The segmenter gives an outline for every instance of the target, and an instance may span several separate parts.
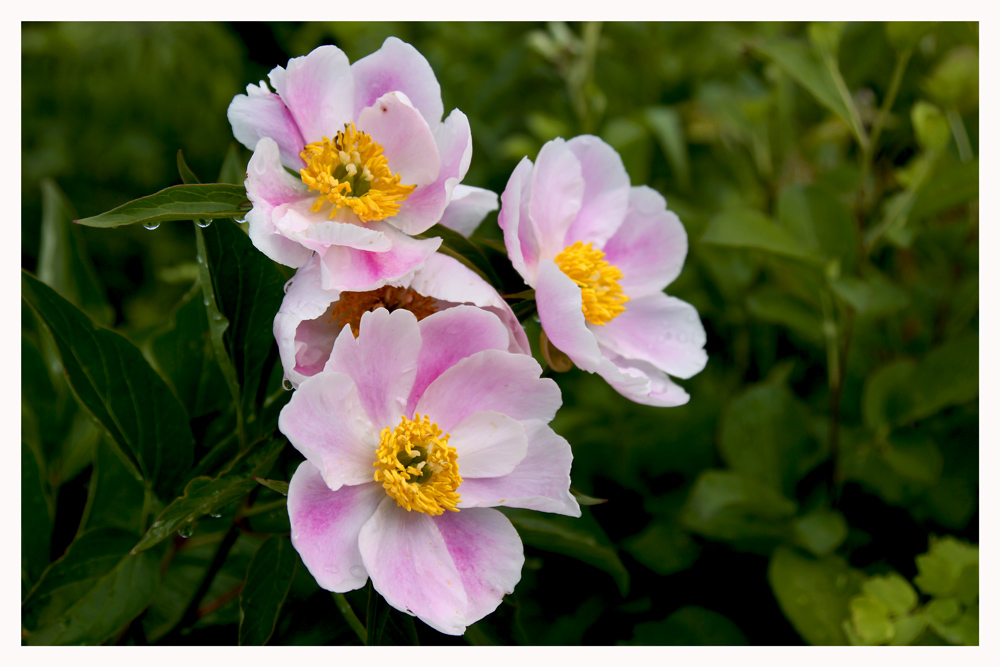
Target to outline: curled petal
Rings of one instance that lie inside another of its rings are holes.
[[[512,172],[501,198],[502,205],[498,217],[498,223],[504,234],[504,241],[511,263],[529,286],[535,287],[539,249],[539,244],[533,227],[528,220],[527,208],[530,192],[532,162],[525,156]]]
[[[414,47],[394,37],[388,37],[379,50],[355,62],[351,66],[354,82],[354,103],[355,117],[363,109],[373,105],[378,98],[389,92],[398,91],[406,95],[431,127],[441,122],[443,111],[440,86],[429,63]]]
[[[667,374],[647,362],[619,357],[609,352],[601,361],[598,372],[617,392],[636,403],[660,407],[674,407],[686,404],[691,398],[683,388],[673,382]]]
[[[370,223],[366,225],[356,221],[356,217],[349,211],[344,212],[344,217],[355,217],[354,221],[331,220],[324,214],[311,211],[312,202],[305,200],[277,206],[272,216],[277,232],[311,250],[315,250],[323,255],[330,246],[341,246],[369,252],[385,252],[391,249],[392,241],[388,236]]]
[[[329,322],[331,305],[339,296],[340,292],[322,289],[320,282],[321,267],[318,255],[314,254],[290,281],[284,298],[274,321],[274,333],[286,378],[296,387],[307,377],[314,375],[322,370],[331,352],[339,330]]]
[[[316,49],[307,55],[289,60],[286,68],[276,67],[268,74],[271,84],[295,119],[306,144],[322,140],[324,136],[331,136],[353,117],[354,84],[348,59],[340,49],[330,44]]]
[[[246,216],[249,227],[249,235],[254,245],[272,260],[288,266],[301,267],[313,251],[279,233],[274,220],[276,212],[279,216],[289,206],[289,202],[304,202],[308,196],[306,186],[299,180],[287,173],[282,165],[277,144],[270,138],[260,139],[248,165],[245,185],[248,197],[254,206]]]
[[[254,150],[259,140],[266,137],[270,138],[277,143],[283,165],[296,171],[305,165],[300,155],[305,143],[303,137],[291,113],[278,95],[270,92],[262,80],[260,86],[247,85],[247,95],[236,95],[228,108],[227,115],[232,127],[235,138],[250,150]]]
[[[539,242],[539,259],[552,259],[567,246],[567,232],[580,211],[584,194],[584,181],[580,161],[567,146],[565,141],[557,138],[545,144],[539,152],[531,178],[531,192],[528,203],[528,216]]]
[[[366,291],[401,281],[408,274],[416,269],[440,247],[442,240],[438,237],[427,239],[415,239],[400,232],[384,221],[367,223],[369,229],[381,233],[393,243],[387,251],[373,252],[340,245],[331,245],[322,253],[322,284],[325,289],[335,289],[345,291]]]
[[[481,188],[459,184],[455,186],[449,203],[438,223],[467,237],[473,233],[488,213],[498,208],[498,195],[492,191]]]
[[[379,97],[372,106],[364,108],[357,117],[357,129],[368,134],[381,145],[392,173],[401,175],[401,184],[418,186],[417,190],[435,181],[440,170],[441,161],[434,135],[427,123],[403,93],[391,92]]]
[[[541,260],[538,266],[538,280],[536,290],[536,298],[538,313],[545,334],[554,345],[568,356],[581,369],[595,373],[600,362],[601,354],[593,333],[587,325],[582,309],[582,297],[580,287],[567,276],[550,260]]]

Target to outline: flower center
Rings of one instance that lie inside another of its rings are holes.
[[[342,292],[332,311],[330,322],[339,321],[338,330],[349,323],[356,338],[358,336],[361,317],[366,312],[371,312],[379,308],[385,308],[390,312],[400,309],[407,310],[413,313],[419,321],[437,311],[437,303],[434,298],[425,296],[409,288],[385,286],[376,290],[364,292]]]
[[[456,491],[462,481],[457,464],[457,454],[455,448],[446,446],[450,435],[443,433],[436,423],[432,423],[427,415],[415,414],[415,419],[411,420],[403,416],[396,429],[384,428],[380,435],[380,444],[376,454],[374,480],[381,483],[389,496],[395,499],[398,505],[409,511],[414,510],[434,516],[443,514],[445,510],[457,512],[460,496]]]
[[[625,311],[625,303],[631,299],[625,294],[618,282],[624,277],[620,269],[604,260],[605,252],[593,248],[591,243],[584,243],[578,241],[567,247],[553,259],[560,269],[581,288],[583,314],[588,321],[597,325],[604,325]]]
[[[321,141],[308,144],[300,155],[307,165],[300,173],[303,183],[320,194],[310,210],[317,212],[328,202],[332,204],[331,219],[342,206],[350,207],[363,222],[376,221],[395,215],[403,202],[417,186],[400,184],[401,175],[391,173],[382,147],[367,134],[356,130],[354,123],[347,123],[333,141],[325,137]]]

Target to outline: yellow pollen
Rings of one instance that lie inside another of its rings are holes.
[[[376,290],[364,292],[342,292],[332,310],[329,322],[335,322],[338,332],[346,324],[350,324],[355,337],[358,336],[361,317],[366,312],[371,312],[381,307],[391,312],[401,309],[411,311],[419,321],[438,311],[437,302],[434,298],[425,296],[412,289],[393,286],[385,286]]]
[[[597,325],[604,325],[625,311],[625,305],[631,299],[624,292],[618,282],[624,277],[620,269],[604,260],[605,252],[593,248],[591,243],[576,242],[567,247],[553,259],[560,269],[581,288],[583,314],[588,321]]]
[[[436,423],[432,423],[427,415],[415,414],[413,421],[404,416],[394,430],[387,426],[380,434],[380,444],[376,455],[374,480],[381,483],[389,496],[396,500],[397,504],[408,511],[414,510],[434,516],[443,514],[445,510],[459,512],[457,505],[461,496],[455,491],[462,482],[457,463],[457,454],[455,448],[446,446],[450,435],[443,433]]]
[[[377,221],[395,215],[402,204],[417,185],[400,185],[401,175],[392,173],[382,147],[367,134],[356,129],[353,123],[347,123],[332,142],[327,136],[321,141],[308,144],[300,155],[307,165],[300,173],[303,183],[320,194],[311,208],[312,212],[318,212],[328,203],[333,204],[329,217],[333,218],[341,206],[346,206],[355,212],[362,222]]]

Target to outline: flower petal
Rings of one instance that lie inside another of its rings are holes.
[[[685,229],[678,217],[666,208],[666,201],[657,191],[645,186],[631,188],[628,211],[624,222],[604,247],[605,259],[623,271],[624,277],[619,283],[627,294],[633,298],[660,292],[679,275],[684,263],[688,248],[688,241]]]
[[[561,403],[561,393],[555,381],[540,378],[541,368],[531,356],[496,350],[485,350],[463,359],[444,372],[430,384],[416,405],[416,412],[431,415],[443,430],[448,432],[468,416],[482,410],[494,410],[517,420],[538,419],[550,422]]]
[[[508,474],[524,459],[528,449],[528,443],[524,425],[519,421],[495,411],[479,411],[467,417],[449,431],[450,436],[448,445],[455,448],[458,457],[459,471],[463,479],[470,478],[493,478]]]
[[[686,404],[690,399],[689,393],[673,382],[667,374],[647,362],[619,357],[607,351],[606,357],[601,361],[601,365],[597,372],[620,394],[637,403],[660,407],[674,407]]]
[[[373,105],[377,99],[386,93],[396,91],[404,93],[421,113],[428,125],[433,126],[441,122],[443,111],[440,86],[429,63],[414,47],[394,37],[388,37],[379,50],[350,65],[354,80],[354,112],[355,117],[365,108]]]
[[[553,345],[566,354],[581,369],[595,373],[600,362],[601,354],[593,333],[588,327],[582,309],[582,296],[580,287],[561,271],[551,260],[546,259],[539,262],[536,295],[537,310],[544,332]]]
[[[459,184],[455,186],[449,203],[438,223],[467,237],[471,235],[490,211],[498,210],[498,195],[492,191],[481,188]]]
[[[576,241],[592,242],[600,249],[622,223],[629,205],[630,180],[619,154],[609,145],[597,137],[589,135],[582,135],[569,140],[565,146],[577,157],[580,164],[584,186],[583,197],[579,212],[569,229],[566,245]]]
[[[340,49],[330,44],[317,48],[307,55],[289,60],[286,68],[276,67],[268,75],[272,86],[280,96],[296,121],[306,144],[323,140],[324,135],[332,138],[353,116],[354,84],[348,59]]]
[[[433,133],[425,120],[403,93],[393,92],[380,96],[372,106],[364,108],[357,117],[357,129],[370,135],[372,139],[381,145],[389,167],[393,174],[400,174],[402,184],[424,186],[434,182],[440,170],[441,160]]]
[[[419,322],[422,344],[418,359],[417,374],[407,404],[406,413],[411,414],[426,388],[446,370],[459,361],[477,352],[488,349],[507,350],[509,342],[508,332],[502,323],[495,315],[471,306],[457,306],[430,315]]]
[[[415,377],[421,337],[416,318],[410,311],[400,310],[390,313],[384,308],[362,314],[359,329],[359,336],[355,338],[349,326],[345,326],[336,341],[325,370],[349,375],[356,385],[364,412],[378,431],[389,426],[395,427],[403,414]]]
[[[617,356],[644,361],[675,377],[689,378],[703,370],[707,362],[707,354],[704,349],[706,334],[696,310],[690,304],[660,292],[629,301],[624,312],[603,326],[591,326],[599,345]]]
[[[296,171],[305,165],[300,155],[306,143],[291,113],[278,95],[271,93],[262,80],[259,87],[252,84],[247,86],[247,95],[236,95],[228,108],[227,115],[232,127],[235,138],[250,150],[254,150],[259,140],[268,136],[278,144],[282,164]]]
[[[569,491],[572,451],[567,441],[542,421],[531,420],[525,422],[528,445],[526,455],[509,474],[497,477],[481,478],[466,478],[463,460],[459,454],[459,467],[464,480],[458,490],[461,497],[459,508],[504,506],[530,509],[578,517],[582,515],[578,503]]]
[[[322,255],[322,286],[326,289],[335,289],[345,291],[368,291],[403,280],[406,275],[417,268],[441,246],[442,239],[438,237],[426,239],[416,239],[400,232],[384,221],[367,223],[369,229],[380,232],[392,242],[391,248],[381,252],[371,252],[341,245],[330,245]]]
[[[283,301],[275,318],[273,328],[286,378],[296,387],[307,377],[320,372],[328,359],[339,330],[330,320],[332,303],[339,298],[339,291],[322,289],[320,282],[320,258],[314,254],[288,283]]]
[[[538,242],[533,227],[528,220],[527,207],[530,194],[531,173],[533,166],[531,161],[526,156],[519,163],[512,173],[501,196],[501,208],[498,215],[498,223],[504,234],[504,241],[511,263],[529,286],[534,287],[536,283],[538,252]]]
[[[534,228],[539,244],[539,258],[552,259],[567,246],[567,232],[580,211],[584,193],[584,181],[580,162],[563,139],[558,138],[544,144],[539,152],[531,178],[531,191],[528,203],[529,219]]]
[[[342,246],[370,252],[385,252],[392,248],[392,241],[388,236],[371,225],[352,221],[332,220],[324,213],[310,211],[312,202],[307,199],[276,208],[272,217],[278,232],[308,248],[323,254],[331,246]],[[346,214],[356,218],[351,211]]]
[[[358,545],[358,537],[363,525],[369,521],[385,494],[381,486],[373,482],[354,486],[346,486],[334,491],[327,487],[317,469],[305,460],[298,467],[289,484],[287,504],[291,526],[291,539],[302,560],[319,585],[324,589],[340,593],[361,588],[369,578]]]
[[[255,246],[273,261],[296,268],[302,266],[313,251],[284,236],[277,230],[274,219],[276,210],[280,213],[291,203],[304,201],[307,196],[307,186],[283,169],[278,146],[271,138],[264,138],[259,141],[247,167],[246,190],[253,207],[246,216],[249,228],[249,236]]]

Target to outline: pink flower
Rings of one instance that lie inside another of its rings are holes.
[[[619,155],[598,137],[584,135],[565,141],[560,138],[544,144],[534,165],[525,157],[512,173],[502,197],[499,218],[510,260],[529,286],[535,287],[538,314],[547,338],[581,369],[599,374],[621,394],[636,402],[659,406],[678,406],[690,400],[688,394],[669,377],[689,378],[705,368],[705,331],[694,307],[662,292],[679,275],[688,249],[685,229],[659,193],[645,186],[632,187]]]
[[[294,545],[320,587],[339,593],[362,587],[370,576],[375,589],[395,608],[414,615],[444,634],[462,634],[467,626],[493,611],[519,580],[524,558],[519,536],[505,516],[492,507],[502,505],[580,516],[579,506],[569,492],[571,455],[569,444],[548,427],[562,399],[553,381],[540,378],[541,368],[529,355],[509,353],[510,333],[497,317],[472,306],[456,306],[419,320],[410,311],[380,309],[363,314],[357,339],[347,326],[339,335],[323,371],[303,380],[279,416],[279,428],[306,458],[291,479],[287,501]]]
[[[227,112],[236,138],[254,152],[247,169],[246,189],[253,206],[247,217],[250,236],[256,246],[274,261],[297,268],[303,266],[314,251],[320,256],[323,287],[347,290],[364,290],[379,287],[410,272],[439,247],[441,239],[412,239],[440,220],[451,199],[479,189],[457,187],[468,170],[473,148],[467,116],[455,109],[442,123],[443,108],[439,85],[427,60],[412,47],[391,36],[378,51],[350,65],[344,52],[333,46],[322,46],[271,71],[268,78],[277,95],[264,84],[247,86],[247,95],[236,95]],[[485,201],[474,196],[466,202],[474,206]]]
[[[413,312],[419,320],[432,314],[462,304],[470,304],[491,312],[499,318],[507,328],[509,336],[508,351],[530,355],[530,347],[524,331],[514,313],[493,287],[474,272],[451,257],[435,252],[429,256],[421,266],[401,279],[383,287],[362,292],[324,290],[320,284],[320,264],[318,256],[311,257],[291,281],[274,323],[274,332],[286,377],[295,387],[306,378],[321,371],[329,358],[336,339],[347,324],[357,334],[363,313],[382,307],[391,310],[404,309]]]

